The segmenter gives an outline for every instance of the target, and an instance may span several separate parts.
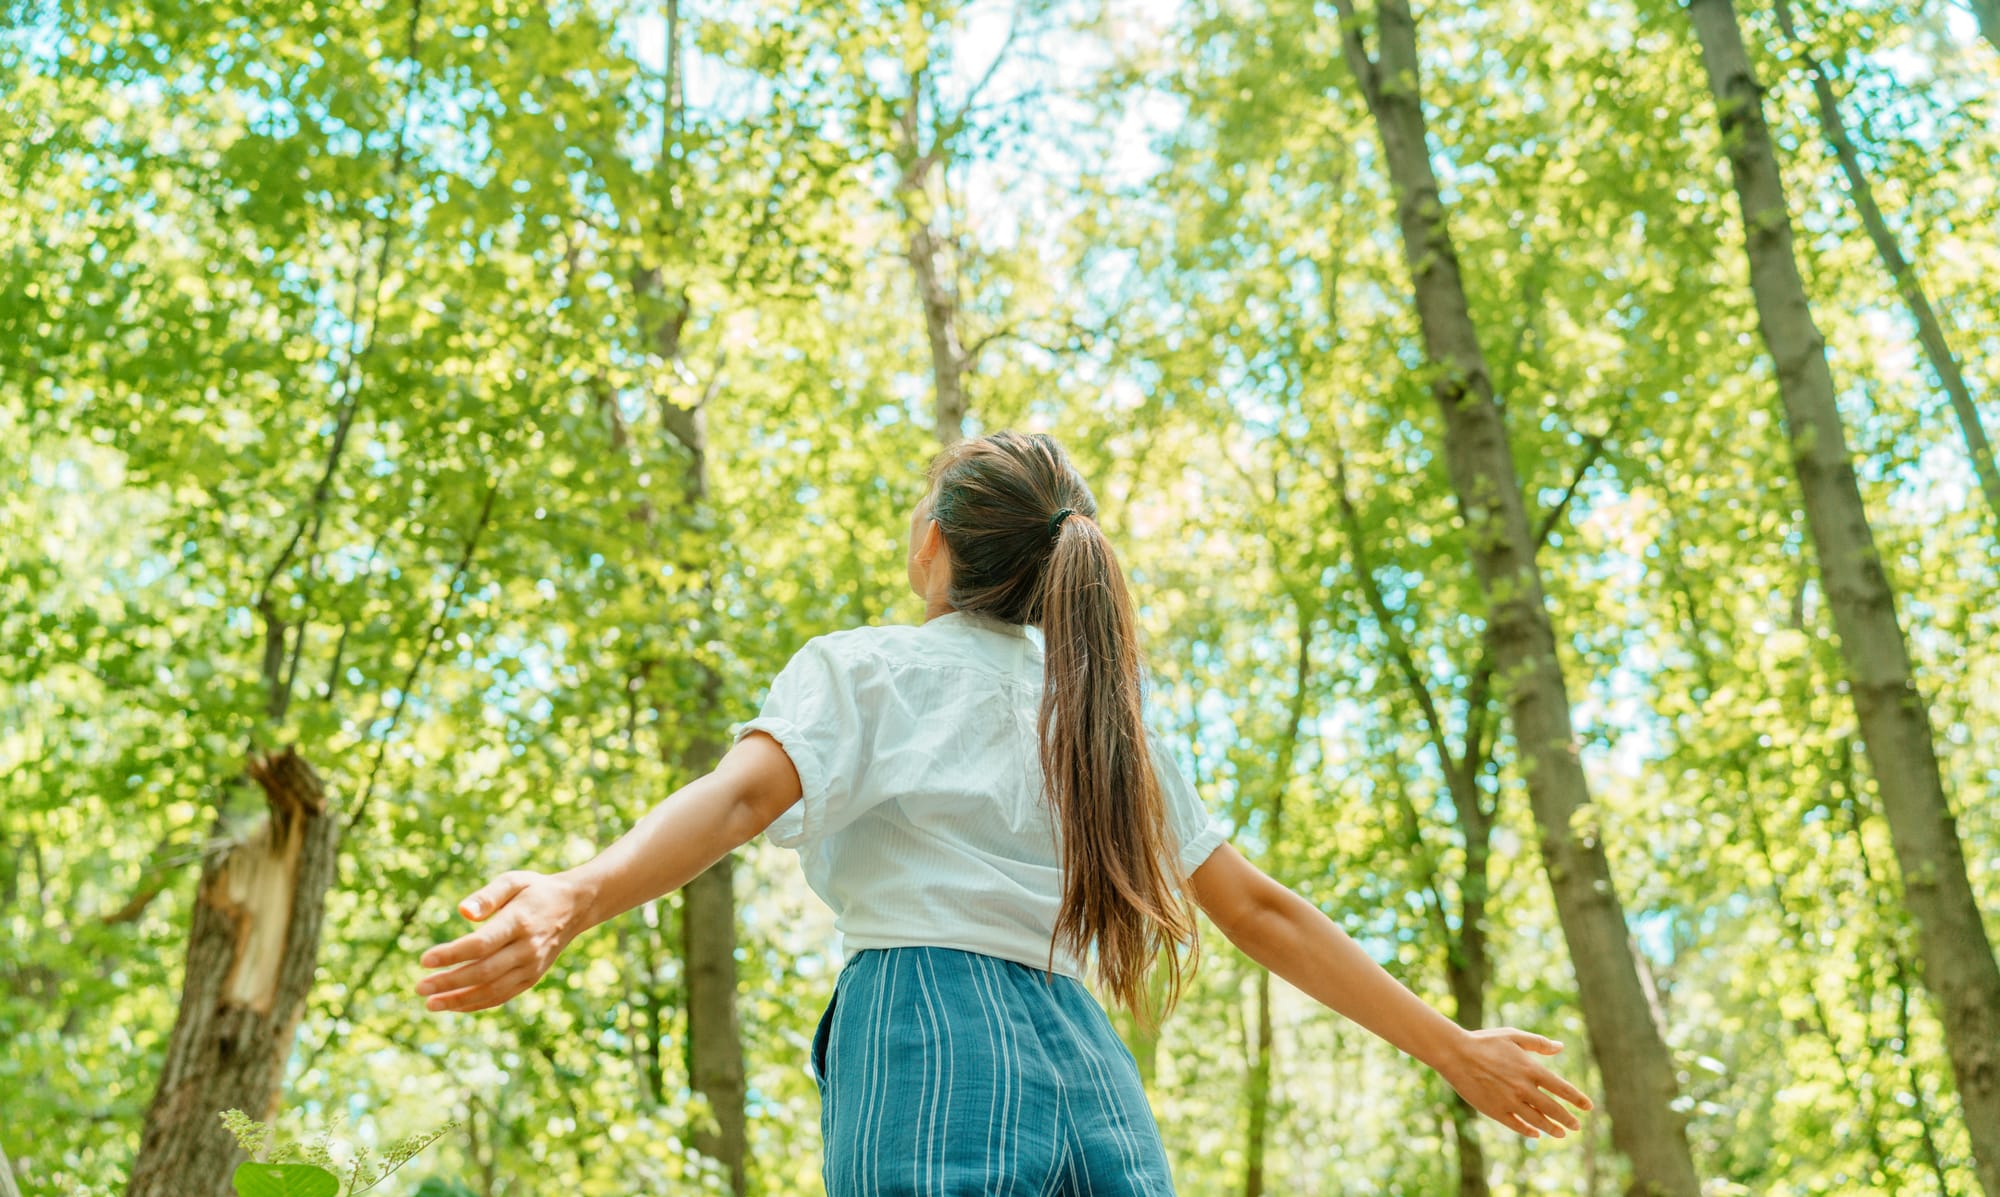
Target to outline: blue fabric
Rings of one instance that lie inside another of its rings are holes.
[[[812,1066],[822,1097],[823,1177],[829,1197],[1044,1197],[1048,1195],[1171,1197],[1174,1191],[1164,1149],[1132,1056],[1089,991],[1073,978],[986,955],[938,946],[861,950],[844,967],[813,1039]]]

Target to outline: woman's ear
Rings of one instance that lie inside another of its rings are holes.
[[[943,536],[941,523],[936,518],[931,518],[926,521],[926,527],[920,542],[917,556],[920,563],[928,565],[946,548]]]

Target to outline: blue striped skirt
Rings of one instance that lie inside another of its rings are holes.
[[[1131,1055],[1091,993],[1074,978],[982,954],[939,946],[860,950],[843,968],[814,1038],[811,1065],[821,1094],[825,1186],[830,1197],[1093,1194],[1102,1197],[1171,1197],[1173,1186],[1160,1136]]]

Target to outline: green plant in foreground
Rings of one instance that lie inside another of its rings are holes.
[[[218,1114],[225,1126],[251,1159],[238,1166],[231,1180],[238,1197],[353,1197],[375,1187],[433,1142],[460,1124],[452,1118],[433,1131],[411,1134],[388,1145],[378,1163],[366,1148],[355,1148],[344,1182],[334,1158],[331,1128],[308,1140],[285,1142],[272,1151],[275,1127],[250,1118],[240,1110],[232,1109]]]

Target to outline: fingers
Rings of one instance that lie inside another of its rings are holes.
[[[1539,1087],[1585,1111],[1593,1109],[1594,1105],[1588,1095],[1572,1084],[1546,1069],[1536,1071],[1534,1079]]]
[[[1563,1050],[1561,1043],[1533,1033],[1510,1028],[1508,1032],[1508,1038],[1517,1045],[1527,1050],[1545,1055],[1555,1055]]]
[[[1515,1114],[1511,1113],[1494,1119],[1508,1129],[1529,1139],[1538,1139],[1540,1134]]]
[[[416,987],[417,993],[425,995],[436,995],[470,988],[506,974],[518,968],[528,957],[526,946],[519,941],[514,941],[488,956],[424,978]]]
[[[531,965],[518,967],[487,983],[453,991],[431,998],[427,1007],[434,1011],[470,1012],[499,1006],[529,988],[539,979],[539,975]]]
[[[1564,1137],[1565,1132],[1563,1128],[1539,1109],[1529,1104],[1524,1104],[1516,1110],[1516,1117],[1539,1132],[1558,1139]]]
[[[480,921],[498,910],[518,892],[541,875],[527,870],[511,870],[502,874],[460,903],[459,912],[471,921]]]
[[[1557,1124],[1558,1129],[1552,1131],[1559,1139],[1568,1130],[1578,1130],[1581,1126],[1580,1121],[1552,1097],[1544,1094],[1537,1088],[1524,1101],[1537,1114],[1547,1121]]]
[[[433,946],[420,957],[420,966],[427,968],[439,968],[487,957],[500,949],[513,937],[515,920],[510,918],[489,924],[478,931],[468,934],[446,944]]]

